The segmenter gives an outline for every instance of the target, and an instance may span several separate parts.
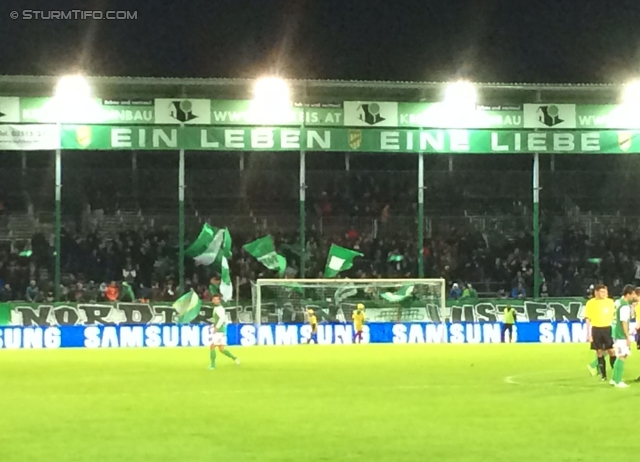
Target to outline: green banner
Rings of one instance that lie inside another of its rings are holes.
[[[586,129],[640,129],[640,112],[639,108],[622,105],[609,105],[545,103],[516,105],[478,105],[474,110],[462,111],[458,108],[448,106],[443,103],[405,103],[385,102],[361,103],[345,102],[345,126],[391,127],[460,128],[477,129],[491,128],[504,129],[520,128],[545,130]]]
[[[343,103],[294,104],[277,113],[268,108],[255,109],[251,100],[224,100],[161,98],[144,100],[122,99],[104,99],[94,98],[83,103],[82,107],[64,108],[51,97],[0,97],[0,123],[48,123],[117,124],[142,124],[151,125],[156,124],[217,125],[226,126],[271,124],[300,126],[304,123],[309,126],[343,126]]]
[[[477,106],[475,111],[462,115],[458,112],[448,109],[443,103],[398,103],[398,116],[395,125],[403,127],[459,128],[523,128],[523,105],[507,105]]]
[[[296,151],[304,148],[310,151],[425,153],[474,153],[478,154],[501,153],[509,154],[520,153],[640,153],[640,131],[543,131],[521,130],[435,130],[403,129],[399,130],[328,128],[306,128],[241,127],[149,126],[132,127],[97,125],[84,125],[80,126],[64,125],[62,129],[62,149],[117,150],[174,150],[178,149],[222,151],[244,150],[259,151]]]
[[[344,118],[343,108],[341,103],[337,104],[323,103],[304,105],[296,103],[280,117],[279,124],[286,125],[302,125],[303,121],[308,126],[319,126],[338,127],[344,125]],[[211,103],[211,125],[257,125],[260,121],[259,115],[257,116],[252,112],[251,101],[247,100],[213,100]],[[268,120],[268,111],[264,118]]]
[[[59,108],[52,98],[20,98],[18,114],[13,114],[14,122],[29,123],[57,123],[61,117],[62,122],[94,123],[155,124],[155,115],[154,100],[114,100],[92,99],[82,107],[75,110],[65,111],[63,115],[59,116]],[[2,100],[10,98],[0,98],[0,107],[4,106]],[[2,122],[11,121],[0,118]]]
[[[95,98],[69,108],[49,97],[0,97],[0,123],[57,123],[148,125],[252,126],[261,125],[296,126],[322,127],[363,127],[374,128],[403,127],[483,129],[538,129],[542,130],[591,129],[640,129],[640,110],[635,107],[612,104],[573,104],[559,103],[478,105],[470,110],[462,110],[440,102],[394,102],[364,101],[318,102],[306,104],[292,103],[282,107],[258,107],[250,100],[214,100],[197,98],[107,99]]]

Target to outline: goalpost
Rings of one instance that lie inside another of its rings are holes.
[[[351,322],[351,314],[358,303],[364,303],[368,322],[421,322],[444,323],[449,316],[446,312],[446,288],[444,279],[258,279],[252,286],[253,312],[253,320],[256,325],[267,323],[301,323],[307,321],[307,309],[313,309],[320,322]]]

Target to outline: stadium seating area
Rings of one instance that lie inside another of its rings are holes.
[[[138,154],[134,162],[130,153],[89,156],[72,154],[64,160],[62,267],[65,300],[100,300],[110,281],[131,281],[138,298],[174,299],[177,280],[177,182],[176,159],[170,154]],[[471,283],[481,296],[525,297],[533,292],[530,160],[513,156],[488,158],[435,156],[427,161],[425,204],[425,241],[422,251],[427,277],[444,277],[461,288]],[[321,277],[328,247],[332,242],[360,250],[365,255],[349,273],[348,277],[417,277],[415,158],[358,156],[348,160],[343,154],[324,154],[307,162],[307,277]],[[579,158],[558,159],[555,166],[543,165],[541,200],[541,268],[545,282],[542,292],[551,296],[580,295],[599,279],[614,287],[627,280],[640,279],[640,263],[633,258],[640,249],[639,219],[628,215],[633,179],[627,172],[629,159]],[[187,239],[193,239],[204,221],[229,228],[235,242],[231,269],[242,297],[250,296],[250,279],[271,275],[241,250],[241,245],[268,232],[275,236],[278,250],[287,257],[292,278],[299,274],[297,157],[284,154],[241,157],[238,153],[189,156],[187,166],[186,223]],[[50,153],[29,154],[25,162],[19,153],[8,153],[7,167],[0,172],[0,299],[51,299],[53,291],[53,163]],[[187,284],[205,293],[211,274],[187,264]],[[390,253],[404,256],[401,262],[387,263]],[[586,168],[608,170],[606,174],[583,173]],[[29,248],[34,252],[29,258],[18,254]],[[26,290],[33,280],[39,290]]]

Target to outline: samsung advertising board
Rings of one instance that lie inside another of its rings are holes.
[[[191,325],[157,324],[152,325],[68,326],[30,327],[7,326],[0,328],[0,349],[112,348],[149,347],[194,347],[210,345],[210,334],[209,325]],[[501,323],[450,323],[446,324],[422,323],[373,323],[364,327],[364,343],[417,344],[451,343],[456,344],[476,344],[501,343]],[[305,343],[310,333],[309,325],[293,324],[271,324],[258,326],[245,324],[231,324],[228,329],[228,345],[233,346],[263,346],[296,345]],[[515,326],[515,338],[518,343],[579,343],[587,341],[586,325],[581,322],[529,322]],[[319,325],[317,338],[320,345],[352,344],[354,333],[352,325],[336,323]]]

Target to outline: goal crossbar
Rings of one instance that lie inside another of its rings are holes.
[[[284,285],[297,282],[311,284],[371,284],[375,283],[384,284],[402,284],[419,283],[434,282],[445,283],[445,280],[441,278],[424,279],[409,279],[405,278],[387,279],[366,278],[360,279],[319,279],[269,279],[256,279],[256,285]]]

